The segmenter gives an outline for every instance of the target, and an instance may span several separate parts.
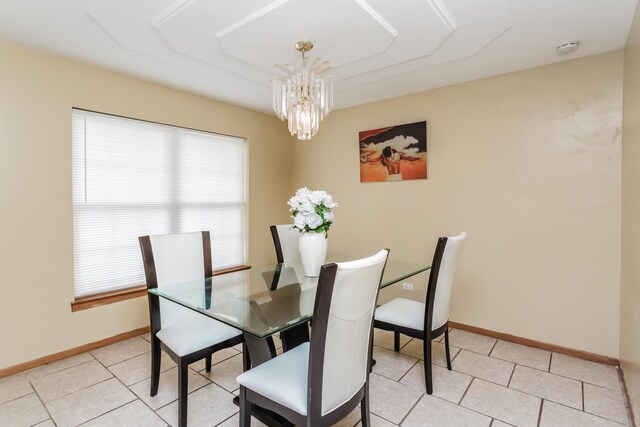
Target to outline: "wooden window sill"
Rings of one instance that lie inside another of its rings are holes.
[[[140,297],[147,295],[147,289],[146,284],[139,284],[126,289],[108,292],[77,298],[71,303],[71,311],[74,312],[113,303]],[[243,265],[214,271],[213,276],[225,274],[238,271],[246,270],[252,267],[248,265]]]

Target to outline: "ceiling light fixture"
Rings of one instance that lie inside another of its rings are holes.
[[[320,122],[329,114],[333,106],[333,76],[325,74],[331,69],[328,62],[316,57],[311,62],[304,54],[313,48],[313,43],[309,41],[298,41],[294,46],[302,55],[302,62],[298,71],[288,64],[275,66],[288,73],[286,77],[274,76],[273,81],[273,108],[277,116],[282,120],[288,119],[288,127],[291,135],[297,134],[299,140],[310,140],[318,131]]]
[[[578,41],[574,41],[570,42],[564,43],[556,47],[556,51],[558,55],[565,55],[570,54],[574,52],[579,48],[580,42]]]

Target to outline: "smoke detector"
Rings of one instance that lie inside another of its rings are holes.
[[[564,43],[556,47],[556,51],[558,55],[566,55],[570,54],[574,52],[579,48],[580,42],[578,41],[574,41],[570,42]]]

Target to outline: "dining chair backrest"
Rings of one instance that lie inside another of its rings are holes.
[[[431,268],[428,286],[426,310],[425,329],[435,330],[443,325],[448,321],[449,313],[450,299],[454,274],[458,258],[467,235],[464,232],[456,236],[439,238]],[[429,320],[429,313],[432,314]]]
[[[160,288],[172,284],[194,280],[203,279],[212,275],[210,236],[208,231],[197,232],[179,233],[161,235],[143,236],[139,238],[142,249],[145,273],[148,288]],[[161,327],[166,327],[184,317],[192,314],[190,310],[163,298],[154,297],[154,301],[159,300]]]
[[[372,334],[372,322],[382,276],[389,251],[383,250],[373,256],[355,261],[323,266],[320,274],[314,310],[310,352],[309,403],[310,412],[323,415],[345,403],[361,389],[368,376]]]
[[[300,259],[299,246],[300,232],[295,228],[293,224],[284,224],[280,225],[274,225],[270,226],[278,263],[291,262],[296,261]]]

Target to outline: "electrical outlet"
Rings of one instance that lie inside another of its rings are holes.
[[[410,283],[404,282],[403,284],[403,288],[404,290],[413,291],[414,287],[414,285]]]

